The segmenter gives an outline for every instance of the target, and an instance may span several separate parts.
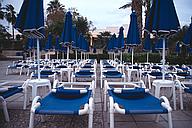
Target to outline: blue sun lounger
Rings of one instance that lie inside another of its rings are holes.
[[[25,93],[25,88],[24,90],[25,82],[21,81],[5,81],[7,82],[0,83],[0,101],[2,105],[5,118],[5,119],[8,123],[10,121],[8,112],[7,108],[7,104],[6,99],[8,99],[8,98],[13,96],[18,93],[22,93],[26,94]],[[25,95],[24,96],[24,109],[26,109],[26,95]],[[5,86],[9,85],[8,86],[8,87]]]
[[[50,70],[41,70],[40,73],[40,77],[43,78],[53,78],[51,79],[56,80],[56,78],[57,72]],[[38,78],[38,74],[36,74],[33,72],[32,71],[30,78],[30,79],[34,78]]]
[[[149,93],[143,88],[137,87],[133,88],[108,88],[109,102],[110,123],[110,128],[114,128],[114,113],[125,114],[167,114],[168,116],[168,122],[169,128],[172,128],[172,121],[171,112],[172,110],[170,106],[169,102],[166,97],[163,96],[159,99],[153,96]],[[155,121],[158,121],[158,117],[157,115],[157,120]]]
[[[183,104],[183,95],[182,97],[183,91],[187,94],[192,94],[192,82],[188,81],[183,81],[175,80],[174,83],[177,88],[179,88],[180,106],[181,110],[183,110],[184,109]]]
[[[87,114],[89,115],[88,128],[92,128],[93,118],[93,103],[92,88],[94,83],[92,82],[86,82],[88,83],[82,82],[67,82],[63,84],[61,84],[63,85],[52,90],[47,96],[42,99],[41,100],[39,96],[35,97],[32,103],[30,118],[29,128],[33,128],[34,122],[34,118],[35,114],[44,115],[83,115]],[[65,85],[72,86],[76,85],[77,86],[83,85],[86,86],[90,86],[90,88],[70,88],[64,87]]]

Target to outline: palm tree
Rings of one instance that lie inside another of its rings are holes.
[[[61,33],[62,31],[64,19],[64,14],[65,16],[66,9],[64,8],[65,6],[61,4],[58,0],[53,0],[48,3],[47,12],[48,15],[47,16],[46,25],[47,23],[48,32],[52,32],[55,36]]]
[[[97,45],[96,43],[97,46],[95,47],[99,48],[106,49],[107,45],[108,42],[110,37],[112,36],[111,33],[112,32],[107,31],[103,31],[105,32],[100,32],[98,36],[97,34],[98,41],[97,39]]]
[[[141,37],[142,29],[142,6],[146,7],[145,8],[145,16],[147,16],[149,12],[151,0],[131,0],[133,1],[129,2],[118,9],[122,9],[131,8],[131,10],[135,10],[136,14],[137,14],[137,18],[138,26],[140,30],[140,35]]]
[[[5,15],[5,17],[9,24],[10,22],[12,26],[12,35],[14,40],[14,29],[13,25],[15,24],[16,20],[16,13],[13,6],[11,4],[7,4],[9,5],[6,5],[5,10],[6,10]]]
[[[65,6],[60,3],[59,0],[53,0],[48,3],[47,14],[50,15],[48,14],[53,14],[59,12],[64,12],[65,10]]]
[[[3,11],[2,4],[0,2],[0,19],[4,19],[4,12]]]

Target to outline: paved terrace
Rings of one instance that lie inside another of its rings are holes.
[[[167,126],[166,115],[162,115],[160,116],[160,120],[157,124],[154,120],[156,115],[126,115],[115,114],[115,128],[166,128]],[[45,120],[47,120],[43,123],[40,122],[40,116],[36,116],[35,124],[35,128],[86,128],[87,126],[87,116],[80,116],[82,117],[76,116],[46,116]],[[30,106],[27,107],[27,110],[22,110],[22,100],[20,97],[20,100],[16,102],[8,104],[10,118],[10,122],[5,122],[4,117],[2,110],[0,110],[0,128],[24,128],[28,127],[29,121],[29,116]],[[94,121],[93,128],[109,128],[109,113],[103,111],[103,99],[102,101],[103,94],[102,90],[98,87],[100,87],[99,83],[99,79],[97,79],[97,87],[96,91],[95,102]],[[185,103],[184,104],[184,111],[179,110],[175,111],[172,112],[173,124],[174,128],[191,128],[192,126],[192,101],[188,102],[191,97],[188,94],[187,98],[184,98]],[[23,74],[21,76],[18,74],[11,74],[6,76],[5,74],[7,66],[8,65],[12,63],[11,61],[0,61],[0,79],[1,81],[6,80],[25,80],[29,77]],[[100,68],[98,64],[97,70],[97,74],[99,77]],[[177,103],[177,109],[179,108],[178,101]],[[177,94],[177,100],[178,98],[178,92]],[[171,103],[172,105],[172,100]]]

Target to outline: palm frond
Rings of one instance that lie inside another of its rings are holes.
[[[132,2],[130,2],[120,7],[119,9],[123,9],[130,8],[132,6]]]

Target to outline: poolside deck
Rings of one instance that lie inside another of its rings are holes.
[[[158,123],[155,122],[155,115],[129,115],[125,116],[125,115],[116,114],[115,117],[115,127],[118,128],[163,128],[167,127],[167,125],[166,116],[162,115],[161,114],[160,119]],[[40,122],[40,116],[37,116],[35,123],[35,128],[86,128],[87,126],[87,116],[77,117],[79,116],[46,116],[45,120],[47,120],[43,123]],[[30,106],[27,107],[27,111],[22,109],[22,103],[20,98],[20,102],[16,102],[8,104],[10,118],[10,122],[8,122],[8,123],[4,121],[4,116],[2,110],[0,112],[0,128],[24,128],[28,127],[29,121],[29,116]],[[188,100],[184,99],[185,100],[184,107],[184,111],[179,110],[179,106],[177,101],[177,110],[172,112],[173,123],[173,127],[176,128],[191,128],[192,126],[192,101],[188,103]],[[96,90],[95,102],[94,121],[93,128],[109,128],[109,113],[103,111],[103,94],[102,89],[98,88]],[[5,74],[7,66],[8,65],[12,63],[12,61],[0,61],[0,79],[1,81],[6,80],[25,80],[28,78],[26,75],[12,74],[6,76]],[[97,72],[99,76],[100,71],[98,66]],[[100,82],[99,78],[97,82],[98,83]],[[101,87],[98,84],[97,87]],[[171,103],[172,105],[172,100]]]

